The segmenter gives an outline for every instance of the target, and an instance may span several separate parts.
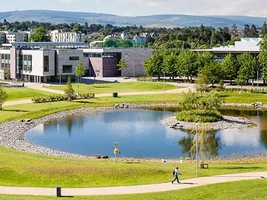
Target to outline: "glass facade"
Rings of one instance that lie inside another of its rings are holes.
[[[10,54],[1,54],[1,69],[10,69]]]
[[[63,65],[63,73],[72,73],[72,65]]]
[[[79,60],[79,56],[71,56],[70,58],[69,56],[69,60]]]
[[[23,70],[26,71],[32,71],[32,55],[24,55],[22,56],[23,58],[23,62],[22,60],[23,64]]]
[[[44,72],[49,72],[49,56],[44,56],[44,63],[43,64],[44,68]]]

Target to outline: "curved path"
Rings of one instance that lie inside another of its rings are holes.
[[[183,85],[182,84],[179,86],[183,86],[183,88],[171,89],[173,90],[155,91],[137,92],[125,92],[119,93],[120,96],[133,95],[156,94],[162,94],[179,93],[186,92],[190,89],[193,90],[194,88],[194,84],[190,85],[187,84]],[[38,90],[49,92],[57,94],[64,94],[64,92],[63,91],[51,89],[43,87],[43,84],[29,83],[25,84],[25,88],[26,87]],[[24,99],[26,100],[22,100],[8,101],[4,102],[3,107],[13,105],[25,104],[32,103],[32,100],[30,99]],[[101,94],[96,94],[95,97],[105,97],[110,96],[113,94],[111,93],[103,93]]]
[[[171,184],[171,182],[159,184],[144,185],[132,186],[108,187],[92,188],[60,188],[62,197],[80,196],[99,195],[137,194],[145,193],[169,191],[195,187],[211,184],[221,183],[235,181],[247,180],[258,179],[262,179],[267,177],[267,172],[254,172],[252,173],[229,174],[227,175],[219,175],[207,177],[195,178],[185,180],[181,180],[179,185],[178,183]],[[51,196],[57,195],[57,187],[53,188],[46,188],[24,187],[10,187],[0,186],[0,194],[26,195]]]

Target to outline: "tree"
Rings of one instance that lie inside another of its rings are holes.
[[[230,53],[231,54],[227,54],[221,64],[222,69],[224,76],[223,78],[226,79],[230,79],[230,84],[232,84],[232,80],[236,78],[237,77],[238,69],[236,62],[236,58]]]
[[[238,64],[240,67],[238,72],[238,76],[246,79],[248,83],[249,78],[250,79],[255,79],[257,70],[257,64],[256,60],[251,54],[247,53],[243,53],[243,54],[237,56],[237,60]]]
[[[265,84],[267,81],[267,36],[266,34],[262,40],[261,39],[260,46],[260,50],[261,50],[258,56],[259,69],[261,72],[261,76]]]
[[[206,84],[212,84],[213,87],[215,83],[219,83],[222,79],[222,70],[219,62],[214,61],[211,63],[207,63],[201,70],[201,77],[205,80],[207,80]]]
[[[250,33],[250,37],[256,38],[259,37],[259,34],[257,29],[255,25],[253,23],[251,26]]]
[[[160,79],[160,75],[163,74],[163,67],[164,55],[161,50],[155,50],[157,51],[153,52],[152,56],[147,59],[144,64],[145,68],[145,70],[146,74],[152,76],[157,75],[158,77],[158,79]]]
[[[120,59],[119,63],[117,65],[118,70],[122,70],[127,67],[128,67],[128,65],[125,61],[125,59]]]
[[[260,33],[261,37],[264,37],[267,33],[267,24],[265,21],[264,23]]]
[[[50,42],[51,40],[51,38],[48,32],[48,30],[43,27],[40,27],[36,29],[35,28],[33,34],[29,37],[29,41],[36,42]]]
[[[0,86],[0,110],[4,109],[2,107],[3,103],[7,100],[7,95],[6,90],[5,92],[1,83]]]
[[[71,101],[75,99],[76,97],[75,90],[73,89],[70,76],[69,76],[67,80],[66,87],[64,91],[66,96],[67,96],[69,101]]]
[[[198,68],[197,55],[196,53],[189,50],[184,50],[179,54],[178,59],[179,64],[182,66],[182,75],[186,76],[188,80],[189,78],[192,83],[192,78],[197,76],[198,72]]]
[[[198,53],[197,56],[198,71],[198,75],[199,74],[202,68],[206,65],[210,63],[213,63],[215,59],[215,58],[214,54],[213,54],[209,52],[201,52],[203,53]]]
[[[165,76],[166,75],[171,76],[173,78],[179,75],[180,75],[181,71],[180,66],[178,62],[178,56],[176,55],[172,52],[171,54],[167,54],[165,57],[163,63],[164,67],[163,71]]]
[[[78,96],[79,94],[79,85],[81,76],[83,76],[84,75],[86,71],[84,67],[82,62],[80,61],[79,60],[75,70],[75,75],[78,76]]]

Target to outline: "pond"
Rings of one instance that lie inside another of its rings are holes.
[[[193,136],[189,131],[175,130],[164,126],[160,121],[165,118],[174,115],[174,111],[167,111],[144,109],[117,109],[107,111],[68,117],[45,123],[40,125],[29,131],[25,135],[26,139],[33,143],[54,149],[78,154],[91,156],[95,154],[106,155],[110,157],[114,157],[113,151],[114,149],[114,142],[118,142],[118,148],[120,151],[119,157],[150,158],[171,158],[190,157],[189,153],[191,146]],[[208,134],[209,142],[207,152],[209,156],[214,157],[226,158],[233,157],[256,156],[265,155],[267,146],[267,113],[262,111],[223,110],[222,113],[235,116],[243,116],[258,124],[257,127],[247,129],[221,130]]]

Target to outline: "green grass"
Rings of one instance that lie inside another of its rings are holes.
[[[222,100],[228,103],[239,103],[237,104],[244,103],[248,103],[248,104],[257,102],[261,102],[265,104],[267,103],[267,95],[265,94],[258,93],[242,92],[222,92],[218,95],[222,98]]]
[[[152,82],[123,82],[121,83],[114,83],[94,84],[79,84],[79,92],[82,93],[93,93],[97,94],[102,93],[125,92],[152,91],[161,91],[165,89],[166,90],[175,89],[179,88],[179,87],[169,84],[158,83]],[[59,90],[64,90],[66,86],[64,85],[62,86],[45,86],[48,88]],[[78,86],[77,82],[72,84],[76,92],[78,91]]]
[[[26,99],[30,99],[34,97],[42,97],[50,95],[54,95],[54,93],[51,93],[42,91],[29,88],[23,87],[21,88],[7,88],[3,89],[7,92],[8,97],[7,101],[18,100]]]
[[[114,99],[111,94],[110,97],[101,97],[85,100],[80,100],[69,102],[70,101],[51,102],[47,103],[23,104],[19,105],[5,106],[3,111],[0,111],[1,113],[0,123],[10,120],[25,119],[32,119],[40,117],[49,114],[57,112],[64,110],[85,107],[111,106],[121,103],[121,102],[150,103],[152,102],[157,103],[167,102],[176,103],[180,100],[182,96],[178,94],[162,94],[158,95],[146,95],[124,96],[120,96]]]
[[[113,195],[87,196],[75,196],[70,199],[85,200],[134,200],[138,199],[155,200],[169,199],[178,200],[226,200],[230,199],[241,200],[247,199],[252,200],[261,200],[266,199],[266,195],[267,179],[260,179],[262,180],[239,181],[237,182],[223,183],[192,188],[188,189],[177,190],[165,192],[150,193],[144,194]],[[58,199],[57,197],[37,196],[29,196],[7,195],[0,195],[0,200],[39,200]]]
[[[65,187],[99,187],[110,186],[137,185],[157,183],[169,182],[173,179],[172,172],[173,169],[179,162],[167,162],[163,164],[159,159],[152,160],[142,159],[122,158],[118,157],[117,162],[112,158],[105,160],[82,158],[65,158],[31,154],[1,147],[0,148],[0,185],[5,186],[25,186],[54,187],[58,185]],[[199,177],[221,174],[225,174],[247,172],[252,171],[254,172],[267,170],[267,158],[253,159],[243,159],[231,161],[209,161],[209,170],[199,170]],[[195,177],[195,161],[187,160],[183,164],[179,163],[180,172],[183,174],[180,178],[181,180]]]

